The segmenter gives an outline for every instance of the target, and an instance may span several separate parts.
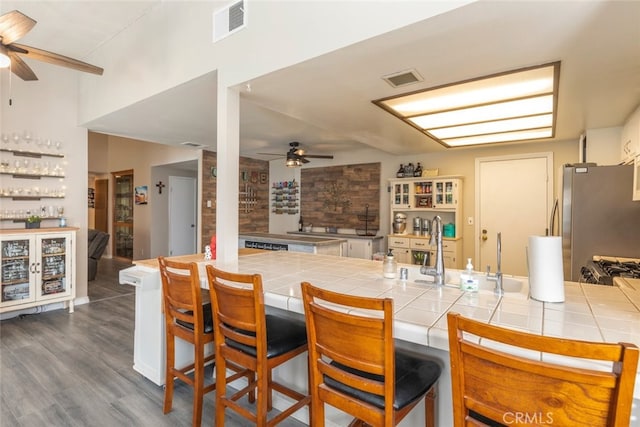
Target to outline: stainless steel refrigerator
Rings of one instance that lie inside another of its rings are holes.
[[[633,165],[595,166],[586,164],[566,165],[563,171],[562,236],[564,276],[566,280],[578,281],[580,277],[580,269],[595,255],[621,257],[640,258],[640,202],[632,200]]]

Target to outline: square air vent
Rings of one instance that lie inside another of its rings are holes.
[[[213,32],[213,41],[216,42],[238,31],[246,26],[246,10],[245,1],[241,0],[230,4],[214,13]]]
[[[388,75],[382,77],[388,84],[395,88],[405,86],[419,82],[424,80],[423,79],[416,70],[410,69],[412,70],[407,70]]]

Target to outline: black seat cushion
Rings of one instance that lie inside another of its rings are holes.
[[[438,379],[441,373],[441,368],[437,363],[415,352],[408,352],[401,349],[395,349],[395,390],[394,409],[399,410],[424,395]],[[384,396],[363,392],[336,381],[326,376],[324,380],[327,385],[355,398],[366,402],[382,409],[384,408]],[[333,361],[332,364],[348,372],[367,378],[382,381],[384,377],[353,369]]]
[[[203,304],[204,326],[204,333],[213,333],[213,319],[212,312],[211,303]],[[176,323],[186,328],[193,330],[194,328],[192,323],[181,321],[183,320],[176,319]],[[185,313],[191,314],[194,312],[188,311]]]
[[[281,355],[306,344],[307,342],[306,326],[304,322],[288,317],[271,314],[266,314],[267,346],[267,359]],[[256,353],[255,347],[245,345],[229,339],[225,340],[229,346],[255,357]],[[239,332],[243,332],[251,336],[256,336],[252,332],[235,329]]]

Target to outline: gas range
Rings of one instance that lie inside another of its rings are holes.
[[[613,285],[613,279],[616,277],[635,278],[640,279],[640,259],[621,258],[597,256],[593,256],[593,260],[588,261],[586,265],[581,268],[582,281],[586,283],[609,285]]]

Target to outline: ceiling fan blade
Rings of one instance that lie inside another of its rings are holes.
[[[2,44],[7,45],[19,39],[29,32],[37,22],[29,17],[16,10],[14,10],[0,16],[0,36],[2,39]]]
[[[305,157],[301,156],[300,156],[299,160],[300,158],[301,162],[305,164],[311,162],[305,158],[306,156]]]
[[[56,65],[74,69],[79,71],[102,75],[104,70],[101,68],[75,59],[40,49],[20,44],[13,44],[12,46],[23,50],[27,53],[19,53],[27,57]]]
[[[35,74],[29,66],[13,51],[9,50],[8,55],[11,61],[11,70],[14,74],[20,78],[25,81],[33,81],[38,80]]]
[[[335,157],[332,155],[317,155],[305,154],[304,157],[311,158],[328,159],[332,159]]]

